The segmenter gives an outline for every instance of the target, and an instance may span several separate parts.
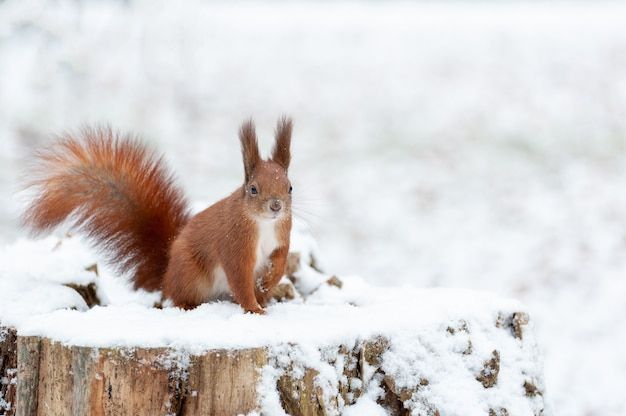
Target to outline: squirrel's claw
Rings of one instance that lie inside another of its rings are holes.
[[[257,305],[251,308],[244,308],[246,309],[246,313],[251,313],[261,315],[265,315],[266,311],[261,307],[257,304]]]

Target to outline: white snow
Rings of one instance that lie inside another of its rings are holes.
[[[44,314],[65,308],[71,308],[77,311],[84,311],[88,309],[84,300],[75,290],[63,285],[69,283],[84,285],[97,282],[97,294],[103,303],[112,305],[134,303],[150,306],[161,297],[157,294],[140,291],[136,292],[131,290],[130,285],[123,277],[114,277],[109,273],[97,278],[95,273],[85,269],[97,263],[97,257],[84,242],[77,238],[59,238],[51,236],[38,240],[21,239],[11,244],[0,247],[0,322],[6,325],[19,327],[26,318]]]
[[[316,256],[330,272],[364,275],[368,282],[383,285],[467,287],[521,299],[532,312],[540,345],[545,350],[547,392],[561,416],[620,416],[626,413],[622,390],[626,382],[626,304],[623,299],[626,288],[626,192],[626,39],[624,2],[368,2],[305,2],[233,3],[190,0],[182,4],[155,1],[95,2],[8,0],[0,3],[0,194],[0,238],[9,243],[18,239],[16,184],[30,150],[47,144],[51,134],[89,122],[106,122],[140,134],[163,151],[192,199],[215,202],[243,181],[236,134],[238,122],[251,115],[257,119],[263,150],[269,150],[272,125],[280,113],[291,113],[295,120],[292,178],[296,213],[308,220],[323,252]],[[33,295],[29,308],[40,310],[39,299],[58,298],[59,305],[82,307],[81,301],[63,288]],[[111,304],[152,303],[122,286]],[[22,258],[3,258],[3,268],[18,260],[38,268],[36,257],[24,252]],[[105,275],[101,280],[108,294],[121,284]]]
[[[381,406],[377,404],[375,400],[368,396],[364,396],[359,398],[356,404],[348,408],[343,414],[345,416],[359,416],[363,415],[380,416],[386,416],[387,414],[385,410]]]

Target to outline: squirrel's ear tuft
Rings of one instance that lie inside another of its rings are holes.
[[[254,122],[250,119],[242,124],[239,131],[239,136],[241,144],[245,175],[245,181],[247,182],[255,168],[260,160],[258,145]]]
[[[272,160],[282,166],[286,170],[288,169],[290,162],[290,147],[293,123],[290,117],[283,116],[278,121],[275,133],[275,144],[272,153]]]

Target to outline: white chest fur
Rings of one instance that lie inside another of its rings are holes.
[[[278,247],[278,242],[276,230],[277,221],[261,219],[257,221],[258,240],[256,250],[255,273],[269,261],[269,257],[274,250]]]

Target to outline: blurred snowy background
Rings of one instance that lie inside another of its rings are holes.
[[[205,204],[223,197],[243,181],[236,133],[240,121],[251,115],[256,118],[263,146],[268,150],[275,119],[284,112],[295,117],[293,176],[297,214],[310,223],[317,238],[328,270],[365,276],[370,282],[383,285],[450,286],[490,290],[521,299],[530,306],[545,356],[547,387],[556,414],[565,416],[626,415],[626,301],[626,3],[499,3],[288,2],[256,3],[117,1],[0,1],[0,243],[9,243],[21,235],[16,220],[19,211],[18,178],[32,149],[48,144],[52,134],[88,123],[109,123],[121,129],[134,131],[163,151],[192,200]]]

